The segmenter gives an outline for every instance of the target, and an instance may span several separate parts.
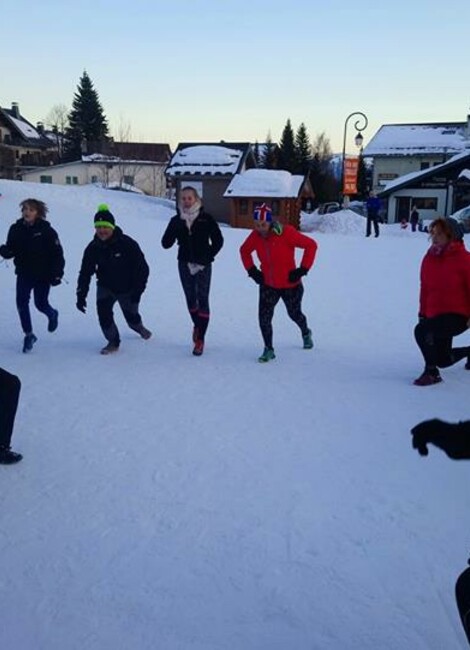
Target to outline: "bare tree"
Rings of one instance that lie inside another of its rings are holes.
[[[55,136],[56,140],[57,154],[59,161],[63,158],[65,132],[69,125],[68,115],[69,110],[65,104],[56,104],[51,108],[44,121],[45,125],[52,130]]]

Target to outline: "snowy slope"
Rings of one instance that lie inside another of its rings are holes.
[[[454,463],[434,449],[425,460],[411,450],[409,428],[423,418],[437,416],[453,420],[469,418],[470,375],[460,365],[443,372],[445,382],[426,389],[410,385],[423,366],[412,335],[417,309],[419,263],[428,243],[423,233],[397,235],[396,227],[384,228],[380,239],[366,239],[363,234],[311,233],[319,243],[317,263],[305,281],[305,309],[314,333],[315,350],[302,351],[300,335],[279,304],[274,323],[277,360],[264,366],[255,362],[262,346],[256,319],[257,291],[239,263],[238,248],[247,231],[224,228],[225,246],[214,266],[211,323],[204,357],[191,356],[191,329],[177,275],[176,250],[162,251],[159,240],[172,210],[155,199],[90,188],[71,188],[0,181],[0,242],[19,213],[18,202],[30,195],[45,200],[66,252],[66,283],[52,291],[52,302],[61,312],[58,332],[47,334],[45,319],[33,309],[33,320],[39,340],[32,354],[21,355],[21,335],[14,303],[13,264],[0,263],[0,364],[21,376],[24,388],[13,443],[25,461],[0,470],[1,648],[19,650],[384,650],[455,650],[466,647],[453,600],[453,586],[470,550],[470,463]],[[86,317],[75,309],[75,284],[83,248],[93,235],[93,213],[102,201],[108,202],[120,226],[140,241],[151,267],[151,279],[142,304],[143,321],[155,334],[149,342],[141,341],[117,316],[123,339],[119,354],[104,358],[97,353],[103,343],[91,295]],[[459,338],[470,345],[470,333]]]

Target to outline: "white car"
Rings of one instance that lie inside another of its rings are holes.
[[[470,206],[467,206],[449,216],[453,218],[461,224],[465,233],[470,233]]]

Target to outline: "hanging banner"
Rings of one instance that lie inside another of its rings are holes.
[[[348,195],[357,194],[357,180],[359,161],[359,157],[355,156],[346,156],[344,161],[343,190],[343,195]]]

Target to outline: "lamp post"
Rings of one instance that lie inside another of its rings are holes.
[[[343,198],[345,169],[346,147],[347,128],[350,119],[358,115],[358,118],[353,125],[356,130],[355,140],[356,147],[361,148],[363,143],[363,138],[362,131],[366,129],[368,125],[368,118],[363,112],[355,111],[348,115],[344,123],[343,144],[342,156],[341,175],[340,195],[342,200]]]

